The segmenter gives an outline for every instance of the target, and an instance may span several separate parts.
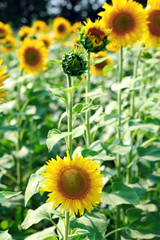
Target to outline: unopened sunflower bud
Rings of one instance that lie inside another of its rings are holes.
[[[64,73],[69,75],[72,76],[80,76],[86,71],[87,67],[87,61],[85,61],[83,56],[78,53],[72,53],[74,52],[67,54],[65,54],[62,60],[62,66]]]

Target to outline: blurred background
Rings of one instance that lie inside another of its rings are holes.
[[[92,19],[92,21],[97,18],[97,13],[101,11],[103,3],[107,1],[110,5],[112,0],[106,0],[108,1],[102,0],[15,0],[0,0],[0,21],[5,22],[3,23],[8,23],[12,26],[14,30],[18,30],[22,25],[31,25],[34,20],[41,20],[49,22],[49,20],[57,16],[62,16],[68,19],[72,24],[77,21],[84,21],[88,17]],[[145,7],[147,0],[137,0],[135,1],[142,3]]]

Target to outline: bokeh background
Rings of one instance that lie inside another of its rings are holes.
[[[92,21],[97,18],[97,13],[101,11],[103,3],[107,1],[110,5],[112,0],[103,1],[105,0],[15,0],[0,0],[0,21],[10,24],[14,30],[18,30],[22,25],[31,25],[34,20],[43,20],[48,22],[53,18],[57,16],[62,16],[68,19],[72,23],[79,21],[84,21],[88,17],[92,19]],[[147,0],[137,0],[135,1],[142,3],[145,7]]]

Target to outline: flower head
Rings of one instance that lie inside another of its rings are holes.
[[[66,19],[62,17],[56,17],[53,22],[53,30],[55,37],[55,38],[63,40],[61,39],[64,39],[70,34],[71,30],[71,26],[70,22]]]
[[[77,51],[73,52],[73,51],[69,53],[64,55],[64,56],[62,60],[62,66],[64,73],[69,75],[72,76],[81,76],[87,69],[87,61],[85,61],[84,57]]]
[[[122,0],[116,1],[118,0],[112,0],[113,4],[113,6],[108,5],[110,4],[104,3],[103,8],[106,10],[98,14],[102,16],[102,20],[104,23],[105,27],[110,29],[112,30],[110,34],[109,38],[111,42],[114,41],[117,46],[121,47],[121,46],[125,47],[132,44],[134,42],[141,39],[142,35],[146,29],[146,13],[141,4],[138,3],[132,0]]]
[[[92,22],[89,18],[87,24],[85,21],[85,24],[84,28],[80,34],[80,42],[86,50],[90,51],[91,52],[97,52],[105,50],[106,45],[109,43],[108,38],[108,37],[110,30],[105,29],[102,21],[101,20],[97,20],[94,22]]]
[[[31,28],[28,26],[24,26],[26,25],[22,26],[18,32],[18,36],[19,36],[21,40],[24,40],[24,38],[28,37],[32,32]]]
[[[7,24],[2,23],[4,22],[0,22],[0,38],[3,38],[7,36],[7,34],[10,34],[11,33],[11,29],[9,25]]]
[[[3,50],[6,54],[6,52],[10,52],[14,50],[16,45],[16,43],[15,38],[10,35],[8,35],[3,39],[2,40]]]
[[[47,162],[45,173],[41,174],[46,178],[44,182],[46,186],[42,188],[42,190],[50,192],[48,195],[48,199],[47,202],[53,202],[53,208],[60,204],[61,204],[61,209],[63,208],[67,211],[71,210],[72,214],[77,214],[79,210],[80,215],[83,215],[86,208],[89,213],[94,206],[96,206],[100,201],[101,194],[103,185],[102,180],[103,175],[100,174],[100,170],[97,171],[98,163],[88,159],[81,156],[79,157],[77,153],[71,162],[68,152],[67,156],[62,159],[57,155],[57,160],[52,159]]]
[[[95,64],[92,69],[92,74],[95,74],[101,76],[105,75],[103,73],[103,68],[107,65],[112,65],[112,62],[110,58],[108,57],[106,52],[101,51],[96,54],[93,54],[92,56],[92,60],[99,59],[100,59],[104,58],[104,60],[99,63]]]
[[[7,66],[0,68],[0,99],[1,102],[5,102],[5,100],[3,98],[8,95],[8,94],[1,92],[5,89],[3,88],[1,88],[4,84],[4,80],[10,75],[8,74],[4,74],[5,70],[6,72]],[[0,67],[3,61],[1,58],[0,63]]]
[[[48,26],[44,21],[38,20],[34,22],[32,26],[33,33],[43,33],[48,31]]]
[[[43,72],[46,68],[46,63],[48,52],[47,48],[46,48],[42,42],[35,40],[37,39],[32,39],[26,38],[21,44],[21,48],[17,51],[17,55],[18,55],[21,62],[20,64],[20,68],[21,70],[24,69],[24,71],[28,73],[33,73],[31,74],[35,75],[35,73],[39,73]]]
[[[51,39],[48,35],[45,34],[40,36],[39,35],[38,40],[43,42],[43,43],[46,48],[50,48],[49,47],[51,44],[52,40]]]
[[[147,6],[149,6],[146,9],[148,17],[147,18],[147,30],[144,38],[146,47],[148,47],[151,43],[152,47],[156,48],[157,46],[160,42],[160,1],[158,0],[148,0]]]

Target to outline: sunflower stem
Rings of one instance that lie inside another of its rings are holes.
[[[68,133],[71,133],[72,132],[72,88],[71,90],[72,84],[72,80],[70,75],[68,75],[68,89],[69,87],[68,96]],[[68,137],[68,151],[71,159],[72,157],[72,134],[70,134]]]
[[[137,76],[138,66],[140,59],[141,55],[141,51],[143,50],[140,50],[134,66],[133,81],[134,81],[132,87],[133,89],[130,96],[130,112],[131,118],[134,118],[134,113],[135,115],[134,109],[135,93],[134,89],[136,84],[136,81],[135,80]],[[132,181],[132,171],[131,167],[127,169],[127,182],[129,185]],[[129,153],[129,157],[128,166],[132,161],[132,157],[133,157],[132,153],[133,143],[132,136],[132,132],[130,133],[131,139],[131,143],[132,147],[130,152]]]
[[[123,47],[120,48],[119,57],[119,83],[121,83],[123,76]],[[116,216],[115,227],[116,229],[120,228],[120,206],[117,206],[116,211]],[[117,177],[120,178],[121,176],[121,156],[119,155],[117,155]],[[118,127],[117,131],[118,137],[120,143],[122,142],[121,135],[120,126],[121,128],[121,115],[118,119]],[[118,114],[121,114],[121,89],[119,89],[118,92]],[[115,234],[115,239],[118,240],[120,238],[120,234],[119,231],[116,231]]]
[[[91,142],[90,127],[90,110],[88,110],[85,115],[86,125],[86,140],[87,146],[88,148]],[[89,104],[89,98],[88,93],[89,95],[90,89],[91,88],[90,85],[91,85],[90,80],[90,51],[88,51],[88,76],[86,80],[86,87],[85,85],[86,93],[86,104]]]
[[[65,214],[65,233],[64,240],[69,240],[69,212],[66,211]]]

